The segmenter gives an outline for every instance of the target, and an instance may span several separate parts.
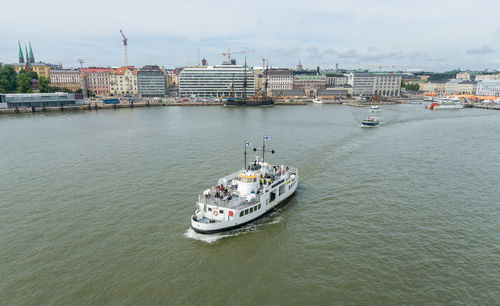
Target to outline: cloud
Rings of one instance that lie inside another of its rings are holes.
[[[499,27],[496,31],[496,34],[500,34],[500,29]]]
[[[375,51],[376,49],[377,48],[373,46],[369,46],[367,49],[367,51],[371,52],[369,51]]]
[[[291,56],[297,54],[302,49],[299,47],[282,47],[275,50],[281,55],[284,56]]]
[[[309,57],[311,58],[320,59],[324,56],[323,55],[319,48],[315,47],[310,47],[305,50],[309,53]]]
[[[337,54],[339,58],[357,58],[359,57],[358,52],[354,49],[350,49],[350,50],[343,52],[338,52]]]
[[[395,51],[397,52],[392,52],[384,54],[383,53],[379,54],[365,55],[360,57],[360,59],[367,61],[378,61],[388,59],[394,60],[395,59],[400,59],[405,57],[405,54],[401,51]]]
[[[483,45],[479,47],[475,47],[470,49],[466,51],[466,53],[471,54],[480,54],[493,53],[497,51],[490,46],[486,44],[483,44]]]

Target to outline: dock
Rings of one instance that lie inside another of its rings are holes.
[[[118,109],[140,107],[174,106],[220,106],[224,104],[221,102],[212,102],[208,103],[204,102],[177,102],[145,101],[130,103],[126,102],[117,104],[105,104],[101,102],[97,102],[87,101],[86,104],[67,105],[54,107],[32,107],[14,108],[0,109],[0,114],[26,113],[45,112],[53,112],[76,111],[107,109]]]

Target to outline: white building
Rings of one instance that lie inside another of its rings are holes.
[[[476,93],[476,88],[477,82],[473,81],[452,79],[445,83],[445,93],[448,94],[465,94],[472,95]]]
[[[500,96],[500,80],[485,80],[477,83],[476,93],[477,95],[486,96]]]
[[[253,70],[249,67],[244,67],[241,65],[227,64],[213,66],[185,68],[180,74],[179,79],[179,96],[185,98],[194,96],[201,98],[219,98],[223,96],[232,96],[233,92],[235,96],[239,97],[243,96],[245,79],[246,81],[246,95],[251,96],[255,95],[255,80]]]
[[[353,94],[356,95],[369,97],[373,95],[374,91],[374,83],[375,77],[373,73],[369,72],[354,72],[353,77]]]
[[[348,76],[338,72],[325,72],[327,84],[327,87],[340,87],[344,85],[349,84],[349,78]]]
[[[82,88],[82,83],[80,71],[77,69],[54,69],[49,71],[51,86],[59,88],[65,88],[73,90],[77,90]]]
[[[483,74],[481,75],[476,75],[475,79],[476,81],[493,80],[500,80],[500,74]]]
[[[383,72],[379,73],[375,73],[374,84],[374,88],[373,90],[374,94],[385,96],[399,96],[401,88],[402,75],[398,73],[388,72]]]
[[[289,69],[281,69],[273,68],[263,72],[263,77],[268,79],[268,90],[293,90],[293,71]]]
[[[445,92],[448,94],[456,94],[458,90],[458,84],[459,80],[455,79],[452,79],[445,83]]]
[[[137,77],[137,70],[133,69],[133,67],[121,67],[119,68],[110,70],[109,74],[110,94],[115,96],[136,95],[138,94]]]

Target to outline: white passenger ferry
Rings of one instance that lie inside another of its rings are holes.
[[[298,168],[281,165],[272,165],[264,161],[264,152],[275,152],[265,150],[265,142],[270,137],[264,137],[264,144],[262,148],[262,158],[256,157],[255,162],[249,164],[246,168],[221,178],[215,186],[206,190],[200,195],[196,204],[196,209],[191,218],[191,226],[194,231],[203,234],[209,234],[234,229],[250,222],[264,215],[275,208],[289,197],[296,191],[298,184]],[[245,148],[245,165],[246,163],[246,147]]]
[[[433,110],[445,109],[443,110],[451,109],[461,109],[464,107],[463,106],[460,102],[460,98],[456,97],[455,98],[445,97],[440,97],[442,98],[435,99],[433,103],[431,103],[428,107],[428,109]]]

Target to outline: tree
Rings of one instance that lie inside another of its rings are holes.
[[[24,73],[20,73],[17,78],[17,91],[20,93],[31,93],[32,91],[32,83],[31,81],[32,79],[28,74]]]
[[[41,76],[38,80],[39,84],[39,90],[42,94],[43,93],[53,92],[53,90],[50,85],[50,79],[46,77]]]
[[[17,75],[13,67],[10,66],[0,67],[0,93],[11,93],[16,91],[17,85]]]

